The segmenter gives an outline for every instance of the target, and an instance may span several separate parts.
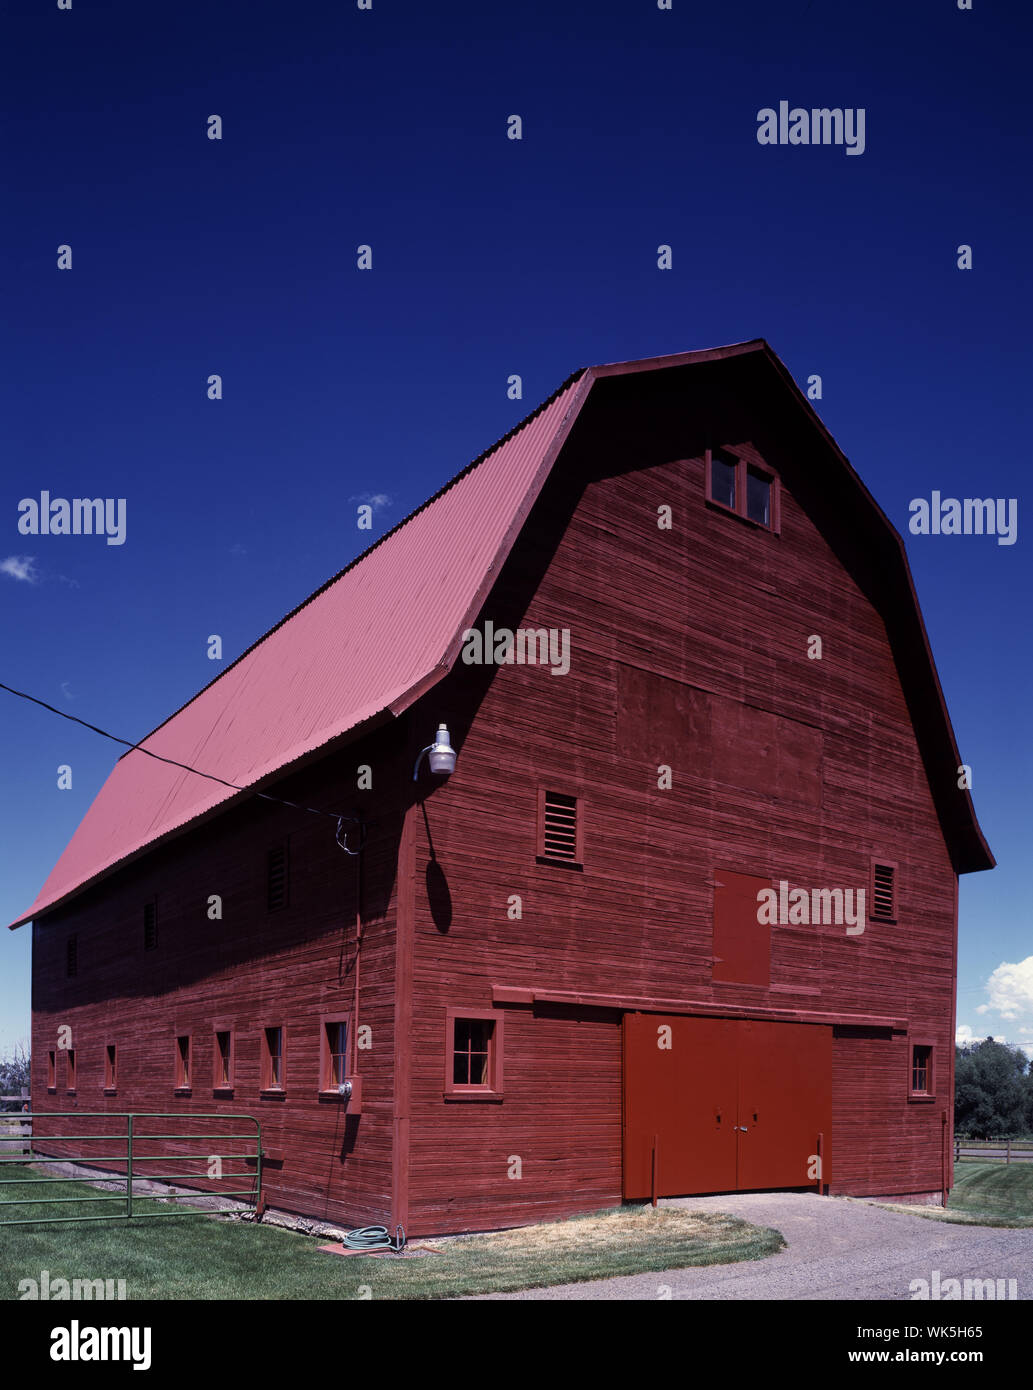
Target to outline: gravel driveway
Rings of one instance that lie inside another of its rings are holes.
[[[1016,1279],[1019,1300],[1033,1297],[1033,1229],[1005,1229],[965,1226],[884,1210],[861,1201],[795,1192],[663,1200],[662,1205],[705,1211],[728,1212],[756,1224],[781,1230],[789,1246],[784,1252],[757,1261],[646,1274],[482,1297],[494,1299],[575,1300],[651,1300],[662,1298],[739,1300],[758,1299],[825,1300],[829,1299],[910,1300],[909,1283],[918,1277],[930,1282],[937,1270],[941,1279]]]

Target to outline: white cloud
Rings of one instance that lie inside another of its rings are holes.
[[[962,1024],[957,1026],[955,1037],[955,1042],[958,1046],[976,1042],[984,1042],[989,1035],[985,1033],[975,1034],[970,1026]],[[1006,1043],[1006,1037],[994,1035],[993,1040],[999,1043]]]
[[[20,581],[35,584],[39,582],[39,576],[36,566],[35,557],[11,555],[0,561],[0,572]]]
[[[991,974],[987,982],[988,1003],[979,1006],[975,1012],[982,1014],[992,1011],[1005,1019],[1033,1018],[1033,954],[1016,963],[1002,963]]]
[[[955,1043],[960,1046],[970,1044],[974,1042],[983,1042],[989,1034],[982,1033],[976,1036],[970,1026],[962,1024],[957,1026],[955,1037]],[[1003,1036],[994,1036],[993,1041],[1004,1044],[1008,1040]]]
[[[369,505],[376,511],[392,505],[392,500],[391,496],[381,493],[365,493],[351,496],[348,500],[361,502]]]

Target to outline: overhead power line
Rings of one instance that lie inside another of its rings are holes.
[[[124,739],[86,721],[57,708],[38,698],[0,682],[0,688],[94,732],[129,749],[138,751],[154,759],[215,782],[230,789],[247,792],[251,789],[198,769],[177,760],[160,755],[136,743]],[[340,838],[341,827],[346,822],[359,823],[359,817],[329,812],[296,803],[258,791],[252,791],[254,796],[294,809],[301,810],[329,818],[337,822],[337,843],[349,853],[353,853]]]

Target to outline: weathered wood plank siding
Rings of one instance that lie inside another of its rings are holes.
[[[588,408],[571,439],[566,469],[551,480],[480,618],[501,627],[570,628],[573,664],[565,677],[534,666],[458,667],[427,703],[462,740],[457,772],[426,801],[417,866],[436,856],[437,893],[418,895],[412,1198],[413,1225],[433,1230],[502,1225],[620,1199],[620,1059],[605,1026],[514,1009],[505,1031],[506,1094],[502,1102],[448,1102],[441,1085],[447,1007],[491,1009],[493,985],[905,1018],[917,1036],[934,1038],[942,1078],[948,1073],[954,981],[953,873],[883,622],[862,553],[842,562],[811,516],[823,512],[821,455],[799,446],[767,402],[742,403],[702,385],[674,407],[647,381],[625,411]],[[941,1115],[950,1102],[942,1084],[934,1103],[908,1103],[906,1036],[843,1031],[835,1041],[834,1132],[825,1139],[832,1192],[933,1191],[941,1185]],[[847,936],[844,926],[772,926],[770,988],[713,981],[713,875],[721,868],[800,886],[866,888],[873,855],[898,862],[899,921]],[[773,536],[705,503],[703,453],[706,446],[751,444],[754,456],[782,472],[781,535]],[[584,870],[535,861],[538,785],[584,797]],[[658,506],[673,508],[673,530],[657,529]],[[523,1158],[523,1180],[506,1176],[509,1154]],[[823,638],[822,660],[807,659],[810,635]],[[672,767],[672,788],[657,789],[660,765]],[[522,900],[519,921],[507,915],[511,894]]]
[[[36,925],[34,938],[33,1103],[36,1110],[217,1112],[250,1114],[261,1120],[263,1145],[271,1156],[263,1182],[266,1202],[283,1210],[355,1224],[388,1221],[391,1211],[394,997],[394,887],[399,816],[389,803],[405,773],[384,734],[338,753],[269,789],[275,796],[345,814],[359,806],[379,820],[364,852],[360,1023],[370,1025],[372,1046],[357,1053],[363,1088],[361,1117],[344,1118],[339,1101],[320,1099],[320,1015],[352,1010],[357,861],[336,848],[335,821],[261,801],[230,812],[145,857]],[[282,1098],[261,1094],[260,1064],[262,1029],[285,1029],[285,1084]],[[269,911],[266,896],[266,851],[289,833],[288,906]],[[70,1025],[77,1069],[75,1096],[67,1094],[64,1056],[59,1052],[57,1093],[46,1090],[46,1057],[61,1025]],[[214,1092],[214,1028],[233,1029],[235,1084],[232,1097]],[[174,1092],[175,1037],[193,1036],[193,1086],[189,1095]],[[154,897],[157,904],[157,949],[143,949],[143,904]],[[118,1093],[104,1094],[105,1046],[117,1045]],[[356,791],[356,767],[366,761],[385,773],[372,791]],[[78,975],[65,977],[65,942],[74,931],[78,938]],[[208,898],[222,897],[222,921],[208,920]],[[204,1146],[171,1144],[167,1152],[199,1152]],[[68,1144],[63,1151],[85,1153],[87,1146]]]

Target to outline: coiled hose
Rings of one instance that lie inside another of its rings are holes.
[[[388,1250],[398,1253],[403,1249],[406,1241],[404,1228],[399,1225],[396,1229],[394,1242],[390,1237],[386,1227],[379,1225],[355,1229],[349,1232],[342,1238],[342,1245],[347,1249],[367,1251]]]

